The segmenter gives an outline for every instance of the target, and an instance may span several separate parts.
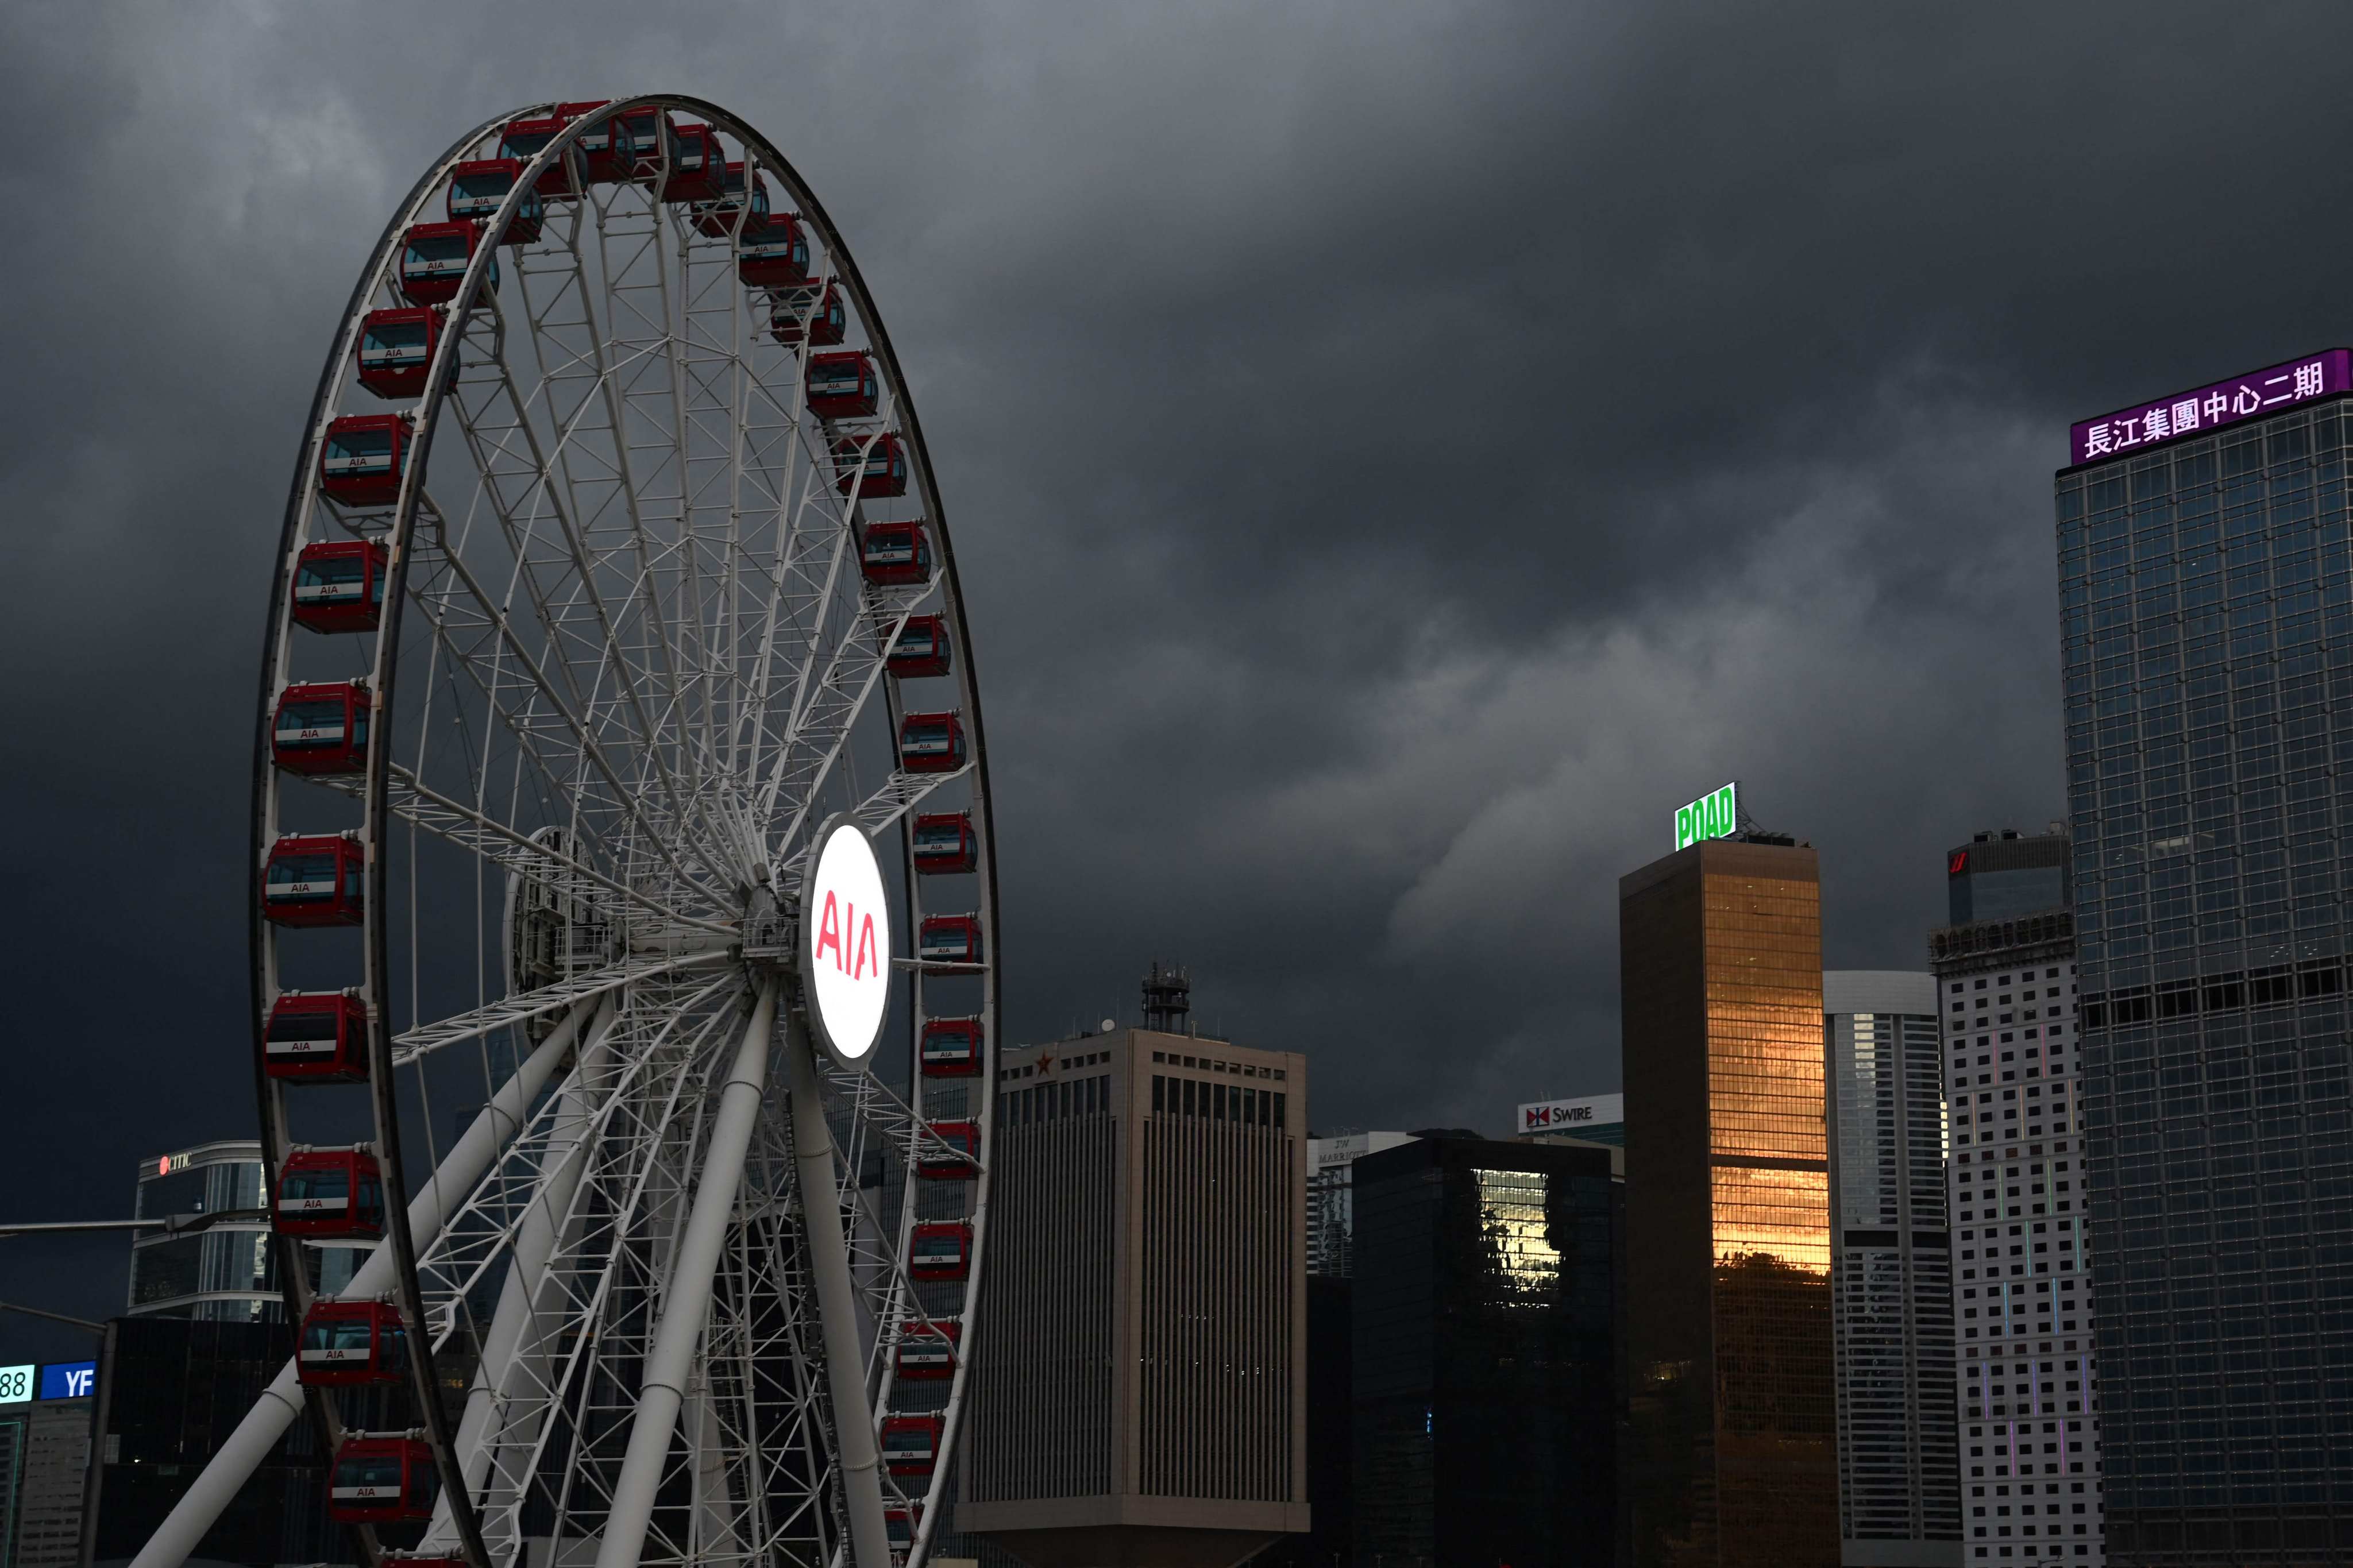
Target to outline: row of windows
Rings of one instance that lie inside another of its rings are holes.
[[[1010,1091],[998,1097],[997,1110],[1000,1126],[1019,1126],[1077,1116],[1102,1114],[1111,1108],[1111,1080],[1108,1074],[1099,1073],[1082,1078],[1069,1079]]]
[[[1033,1064],[1002,1068],[997,1076],[1000,1082],[1017,1081],[1050,1072],[1054,1058],[1046,1055]],[[1072,1056],[1064,1055],[1060,1059],[1066,1071],[1108,1063],[1110,1057],[1108,1050]]]
[[[1154,1051],[1152,1059],[1155,1063],[1207,1071],[1239,1075],[1245,1078],[1270,1078],[1281,1082],[1286,1079],[1286,1069],[1159,1051]]]
[[[1286,1126],[1286,1094],[1278,1091],[1155,1074],[1152,1082],[1152,1108],[1155,1113],[1195,1116],[1284,1130]]]

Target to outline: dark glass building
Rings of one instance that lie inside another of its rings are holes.
[[[140,1315],[112,1321],[100,1357],[95,1426],[100,1447],[87,1503],[90,1562],[135,1556],[291,1355],[293,1333],[283,1324]],[[354,1562],[353,1537],[325,1519],[325,1462],[308,1418],[297,1418],[199,1543],[195,1557],[237,1563]],[[346,1407],[346,1417],[369,1429],[401,1429],[409,1424],[408,1412],[382,1403]]]
[[[1818,859],[1813,849],[1774,836],[1751,835],[1697,843],[1621,878],[1620,915],[1629,1251],[1627,1321],[1630,1422],[1625,1477],[1635,1563],[1829,1568],[1840,1560]]]
[[[1507,1563],[1523,1568],[1610,1562],[1614,1552],[1617,1421],[1616,1310],[1621,1208],[1607,1151],[1426,1135],[1356,1161],[1354,1303],[1354,1562],[1367,1568]]]
[[[2346,356],[2336,351],[2076,427],[2075,465],[2055,477],[2086,1149],[2110,1559],[2116,1564],[2297,1564],[2353,1562],[2353,1080],[2348,1079],[2346,898],[2353,879],[2353,534],[2347,510]]]

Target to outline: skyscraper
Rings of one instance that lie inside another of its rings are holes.
[[[1823,975],[1826,1047],[1841,1552],[1846,1568],[1957,1568],[1963,1563],[1953,1359],[1954,1333],[1951,1247],[1945,1184],[1946,1108],[1941,1081],[1935,979],[1926,973],[1841,971]]]
[[[1617,1430],[1615,1305],[1622,1196],[1610,1173],[1610,1151],[1436,1135],[1358,1161],[1359,1272],[1354,1283],[1354,1553],[1360,1563],[1511,1564],[1522,1568],[1612,1562]]]
[[[2353,354],[2340,348],[2078,425],[2055,489],[2084,1087],[2111,1560],[2135,1565],[2353,1562],[2353,1101],[2346,1004],[2346,901],[2353,849],[2353,530],[2348,530],[2346,393],[2353,384]]]
[[[1816,852],[1781,837],[1752,833],[1699,842],[1622,878],[1620,886],[1626,1151],[1631,1427],[1625,1476],[1637,1564],[1834,1565],[1839,1556],[1818,870]]]
[[[135,1213],[141,1219],[238,1211],[248,1217],[222,1221],[195,1234],[170,1236],[160,1230],[141,1234],[133,1243],[128,1310],[132,1316],[156,1315],[218,1321],[281,1321],[284,1309],[268,1216],[268,1175],[257,1141],[223,1139],[141,1162]],[[368,1242],[311,1242],[303,1248],[312,1288],[332,1293],[346,1283],[375,1246]]]
[[[976,1347],[956,1523],[960,1531],[988,1536],[1039,1568],[1114,1563],[1223,1568],[1308,1525],[1305,1462],[1306,1205],[1304,1058],[1193,1036],[1130,1029],[1001,1052],[984,1342]]]
[[[1344,1279],[1353,1274],[1353,1165],[1357,1157],[1408,1142],[1413,1135],[1398,1131],[1356,1131],[1309,1138],[1308,1268],[1311,1275]]]
[[[1947,853],[1949,925],[1930,933],[1953,1131],[1947,1200],[1956,1216],[1957,1354],[1968,1561],[2023,1560],[2098,1565],[2104,1559],[2102,1461],[2094,1294],[2085,1238],[2083,1097],[2068,837],[1988,831]]]

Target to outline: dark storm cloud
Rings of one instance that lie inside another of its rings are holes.
[[[1657,853],[1672,805],[1736,774],[1755,814],[1821,846],[1832,964],[1912,965],[1938,906],[1937,851],[1978,826],[2039,823],[2062,809],[2048,489],[2069,418],[2338,340],[2348,205],[2336,65],[2353,29],[2340,8],[1430,5],[1263,6],[12,6],[0,16],[0,81],[37,142],[4,169],[6,419],[0,422],[0,628],[17,1128],[3,1163],[12,1211],[118,1213],[135,1155],[246,1129],[243,814],[262,592],[297,427],[353,274],[413,172],[472,123],[531,98],[672,86],[734,107],[797,158],[854,245],[914,380],[961,546],[1001,797],[1010,1023],[1018,1038],[1132,1007],[1134,975],[1154,952],[1194,963],[1204,1016],[1250,1040],[1311,1049],[1318,1123],[1499,1125],[1516,1099],[1616,1082],[1614,879]],[[0,1292],[102,1315],[121,1278],[77,1268],[61,1286],[21,1242],[0,1251]]]

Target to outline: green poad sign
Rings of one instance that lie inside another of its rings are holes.
[[[1737,819],[1736,784],[1729,783],[1675,812],[1676,849],[1680,850],[1700,841],[1730,836],[1736,831]]]

